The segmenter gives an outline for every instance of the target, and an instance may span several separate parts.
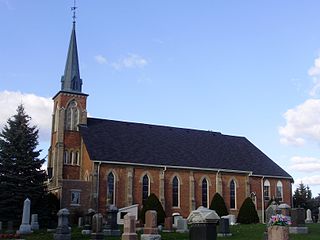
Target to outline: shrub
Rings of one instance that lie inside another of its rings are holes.
[[[246,198],[241,207],[239,211],[238,217],[237,220],[238,223],[248,224],[255,223],[259,223],[259,219],[255,206],[250,197],[249,197],[247,198]]]
[[[158,225],[163,224],[166,216],[163,208],[162,205],[157,197],[154,193],[151,193],[145,202],[145,203],[143,206],[143,207],[140,212],[140,219],[144,224],[145,222],[145,215],[146,211],[151,210],[155,210],[157,213],[157,223]]]
[[[228,215],[228,211],[224,200],[220,194],[216,192],[212,199],[210,206],[211,211],[212,210],[215,210],[217,214],[221,217],[221,216],[225,216]]]

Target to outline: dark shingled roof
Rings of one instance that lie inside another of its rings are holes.
[[[254,175],[275,176],[290,178],[292,177],[244,137],[230,136],[215,132],[145,124],[100,119],[92,118],[88,118],[87,125],[80,125],[80,132],[88,151],[91,160],[106,162],[113,162],[154,165],[171,166],[207,169],[223,169],[252,172]]]

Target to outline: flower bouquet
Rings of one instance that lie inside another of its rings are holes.
[[[291,218],[287,216],[285,216],[281,214],[275,214],[277,215],[273,215],[270,219],[268,223],[269,226],[286,226],[291,225]]]

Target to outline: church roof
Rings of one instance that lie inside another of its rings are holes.
[[[292,177],[255,146],[244,137],[224,135],[216,132],[172,127],[128,122],[92,118],[88,118],[87,125],[80,125],[80,132],[89,154],[91,160],[95,161],[130,164],[179,167],[199,169],[208,169],[250,172],[254,175],[273,176],[293,179]]]

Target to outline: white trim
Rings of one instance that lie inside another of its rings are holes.
[[[237,170],[227,169],[209,168],[190,167],[182,166],[165,165],[149,164],[135,163],[125,162],[107,161],[91,160],[94,162],[98,162],[106,164],[128,165],[144,166],[160,168],[165,168],[182,169],[207,171],[224,172],[240,173],[245,174],[249,174],[250,176],[254,176],[252,174],[252,171],[247,171]],[[279,178],[281,177],[276,177]]]

